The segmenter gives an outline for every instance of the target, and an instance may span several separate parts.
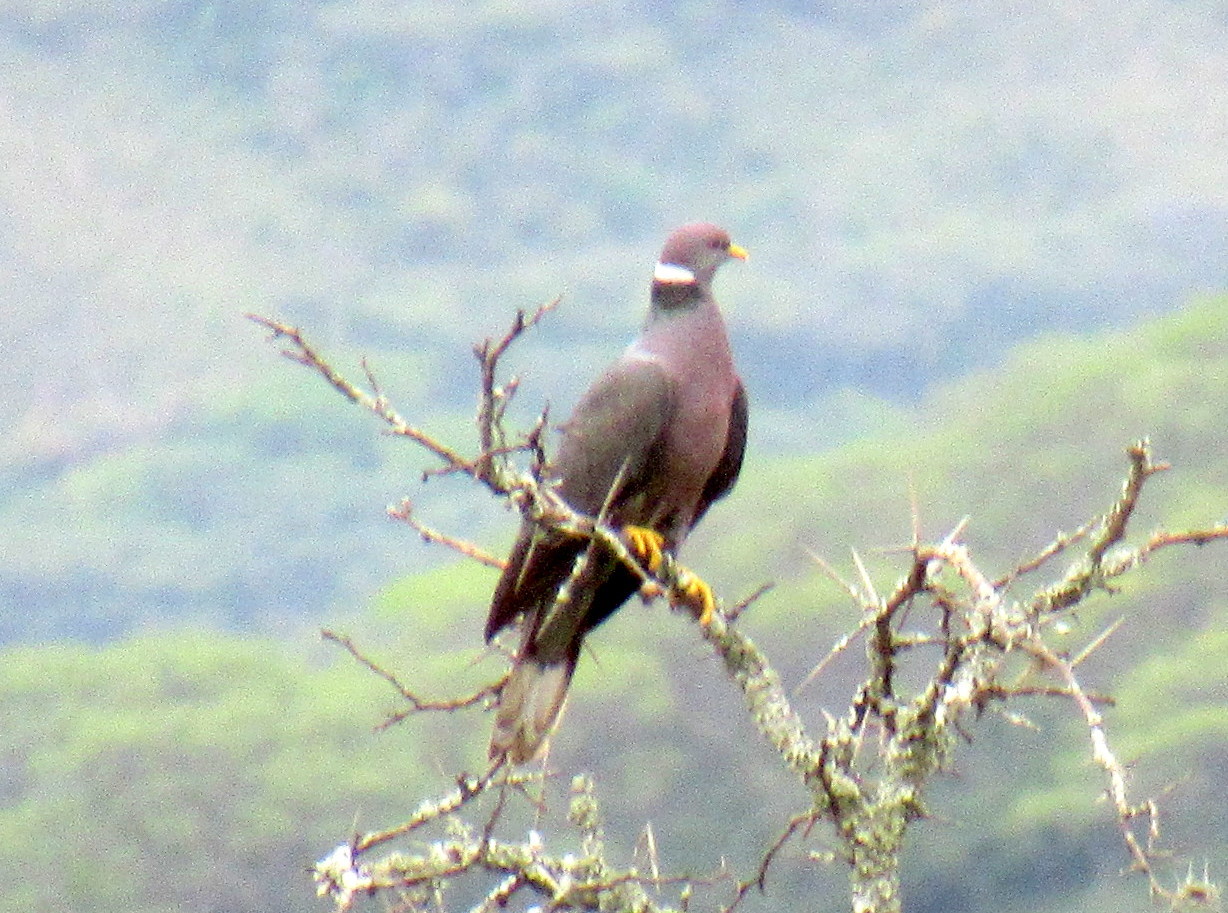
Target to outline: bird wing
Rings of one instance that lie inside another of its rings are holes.
[[[748,401],[744,387],[739,379],[732,402],[728,433],[724,450],[718,463],[705,485],[692,522],[692,528],[698,523],[711,504],[728,493],[738,478],[743,461],[748,429]]]
[[[644,479],[653,471],[653,454],[676,407],[676,388],[662,367],[649,359],[623,357],[588,390],[562,429],[564,437],[558,456],[550,471],[550,477],[558,480],[558,492],[574,510],[595,517],[608,504],[612,513],[623,514],[621,508],[629,506],[634,514],[640,507],[628,505],[645,489]],[[530,612],[554,596],[555,591],[570,574],[575,558],[586,545],[583,539],[544,529],[531,521],[524,522],[493,596],[486,628],[487,640],[522,613]],[[575,628],[580,629],[588,609],[584,599],[576,600]]]
[[[559,493],[574,509],[591,516],[597,515],[605,504],[620,504],[638,489],[641,478],[652,469],[651,456],[676,408],[675,385],[662,367],[654,361],[641,358],[624,358],[616,363],[588,390],[563,428],[563,440],[552,474],[560,480]]]

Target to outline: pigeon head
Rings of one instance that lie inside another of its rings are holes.
[[[748,257],[746,250],[732,243],[727,231],[709,223],[698,222],[685,225],[675,230],[667,240],[654,273],[654,293],[672,288],[680,292],[689,288],[702,295],[707,293],[717,268],[730,259],[744,260]]]

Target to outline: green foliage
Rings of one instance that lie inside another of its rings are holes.
[[[0,639],[115,634],[150,619],[196,620],[213,626],[255,629],[287,617],[301,618],[306,607],[334,604],[351,612],[356,594],[368,592],[406,565],[398,553],[410,541],[406,529],[383,517],[383,506],[402,497],[426,460],[379,436],[375,423],[289,371],[269,385],[227,397],[183,415],[158,439],[126,447],[65,468],[27,494],[0,502],[0,526],[8,530],[1,600],[9,608],[0,624]],[[78,588],[77,599],[62,599],[62,590]],[[446,507],[440,512],[444,521],[456,519]],[[426,491],[423,501],[430,505],[435,490]],[[465,515],[472,522],[478,515],[471,507]]]
[[[4,904],[37,910],[47,903],[103,910],[203,909],[204,897],[229,909],[301,910],[309,901],[304,862],[343,836],[351,820],[366,828],[385,824],[428,786],[432,752],[403,730],[372,735],[373,710],[388,699],[385,686],[350,663],[326,662],[318,649],[296,655],[277,645],[202,632],[177,631],[123,642],[104,650],[64,646],[9,650],[0,664],[0,698],[5,708],[5,797],[0,812],[0,856],[11,870],[38,871],[39,878],[8,880]]]
[[[468,560],[448,563],[434,570],[401,578],[380,593],[373,606],[374,617],[388,625],[409,626],[422,635],[444,645],[455,639],[456,644],[473,644],[472,632],[457,625],[457,619],[474,616],[482,608],[480,595],[493,589],[498,572]]]
[[[1114,691],[1121,709],[1117,715],[1129,735],[1122,745],[1123,754],[1151,767],[1176,762],[1178,767],[1191,757],[1206,753],[1222,757],[1228,740],[1228,720],[1223,712],[1223,699],[1228,690],[1228,670],[1222,660],[1228,645],[1228,614],[1223,611],[1228,599],[1223,599],[1205,629],[1188,631],[1168,650],[1152,655],[1121,677]]]

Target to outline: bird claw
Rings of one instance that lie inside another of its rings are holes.
[[[647,527],[628,525],[622,530],[630,552],[643,564],[645,569],[654,576],[659,574],[664,564],[664,537],[658,532]]]
[[[716,603],[714,595],[708,584],[692,572],[685,568],[679,568],[677,575],[677,588],[681,596],[691,603],[693,607],[698,608],[698,622],[703,627],[708,627],[714,619],[716,610]]]

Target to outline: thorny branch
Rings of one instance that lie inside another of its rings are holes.
[[[1105,773],[1112,806],[1135,869],[1144,872],[1154,895],[1171,903],[1199,895],[1189,880],[1172,888],[1163,885],[1151,865],[1159,832],[1155,801],[1130,802],[1123,767],[1113,753],[1096,703],[1105,699],[1086,692],[1074,670],[1089,652],[1105,642],[1102,636],[1073,660],[1064,659],[1044,640],[1051,623],[1096,590],[1166,547],[1228,538],[1228,525],[1180,533],[1157,533],[1133,549],[1123,544],[1146,480],[1166,467],[1153,462],[1145,440],[1129,448],[1130,467],[1121,495],[1105,515],[1069,537],[1063,537],[1001,579],[992,581],[978,568],[956,530],[936,546],[913,545],[909,570],[888,598],[879,598],[864,577],[861,588],[839,581],[866,612],[855,634],[865,633],[869,675],[844,718],[831,718],[819,751],[824,763],[817,781],[815,804],[832,820],[851,868],[854,911],[899,911],[898,868],[900,842],[909,822],[924,814],[923,786],[948,760],[955,734],[992,702],[1000,703],[1024,695],[1052,695],[1073,700],[1088,727],[1095,761]],[[901,647],[915,641],[894,622],[901,609],[927,601],[934,607],[941,655],[930,680],[910,696],[898,695],[893,685]],[[1027,599],[1008,600],[1005,587],[1024,573],[1037,572],[1081,538],[1088,541],[1086,553],[1073,563],[1056,583]],[[1022,653],[1062,676],[1062,689],[1004,680],[1005,664],[1012,653]],[[872,724],[884,739],[870,769],[857,763],[856,736]],[[834,650],[846,650],[852,635],[844,636]],[[1148,836],[1142,841],[1134,830],[1141,821]]]
[[[390,714],[376,728],[377,732],[403,720],[412,714],[427,712],[450,712],[486,704],[498,694],[507,679],[506,675],[466,696],[446,700],[430,701],[421,698],[401,682],[396,675],[367,656],[350,638],[327,629],[321,629],[321,635],[323,639],[337,644],[347,651],[352,657],[374,674],[391,685],[408,705],[407,709]]]
[[[640,913],[674,913],[674,909],[657,900],[662,887],[688,889],[693,880],[644,876],[636,868],[617,869],[606,862],[603,830],[592,782],[581,775],[572,780],[568,820],[579,834],[580,853],[548,854],[541,836],[534,831],[516,843],[493,838],[494,817],[480,834],[454,816],[457,811],[487,795],[499,796],[541,779],[539,774],[508,774],[497,766],[481,778],[459,778],[457,788],[436,801],[425,801],[408,821],[396,827],[358,837],[335,848],[311,868],[318,894],[331,896],[338,910],[349,910],[357,896],[386,892],[398,896],[405,910],[425,909],[428,898],[437,898],[451,878],[484,871],[498,879],[473,910],[492,911],[504,908],[515,894],[524,891],[538,896],[553,910],[625,910]],[[412,851],[394,852],[374,862],[360,862],[361,853],[379,844],[421,832],[432,825],[442,825],[446,834],[431,840],[422,838]]]
[[[962,540],[963,522],[936,545],[923,544],[915,532],[906,571],[887,595],[881,595],[855,552],[860,584],[846,583],[823,559],[815,558],[860,607],[863,616],[806,678],[807,683],[834,657],[864,635],[867,675],[842,716],[827,716],[826,733],[814,736],[797,713],[774,668],[735,623],[743,605],[719,613],[703,635],[723,662],[758,728],[810,794],[810,806],[796,815],[765,854],[755,878],[737,883],[729,912],[754,888],[761,888],[786,844],[809,834],[815,821],[831,824],[840,858],[848,865],[853,913],[897,913],[900,909],[899,866],[902,841],[910,823],[925,815],[924,790],[982,711],[993,704],[1004,708],[1023,696],[1072,700],[1088,729],[1093,759],[1106,776],[1106,791],[1133,868],[1146,876],[1153,895],[1172,903],[1211,905],[1218,901],[1218,886],[1191,873],[1176,886],[1166,886],[1153,867],[1159,831],[1156,801],[1130,799],[1123,765],[1114,754],[1098,706],[1110,700],[1087,690],[1075,673],[1079,663],[1106,641],[1107,632],[1070,660],[1044,638],[1075,606],[1167,548],[1228,539],[1228,525],[1176,532],[1158,531],[1134,547],[1125,543],[1145,482],[1168,466],[1153,461],[1149,444],[1142,440],[1128,449],[1129,469],[1120,495],[1105,515],[1055,539],[1034,556],[993,580],[978,567]],[[317,863],[313,871],[320,890],[345,910],[357,894],[399,890],[407,909],[422,909],[450,878],[483,871],[499,878],[474,911],[495,911],[521,890],[539,894],[551,909],[654,913],[667,910],[646,889],[686,879],[661,879],[654,858],[650,876],[607,864],[591,783],[579,777],[573,787],[571,822],[581,831],[582,854],[548,855],[536,834],[519,843],[495,840],[494,827],[509,794],[520,794],[534,778],[495,766],[478,778],[460,777],[453,793],[424,805],[400,826],[354,838]],[[251,317],[290,345],[282,354],[320,373],[329,384],[441,460],[440,472],[461,472],[514,503],[537,523],[576,535],[600,539],[639,573],[647,589],[668,592],[678,584],[669,565],[659,579],[639,567],[617,534],[592,518],[576,515],[541,483],[545,413],[525,437],[510,443],[502,424],[517,381],[498,384],[498,361],[514,341],[556,305],[552,301],[529,316],[519,312],[505,336],[474,347],[481,370],[477,457],[470,459],[405,421],[384,397],[368,370],[369,394],[348,382],[306,343],[297,329],[262,317]],[[484,704],[498,690],[499,682],[457,700],[432,702],[420,699],[344,637],[324,632],[400,693],[410,710],[450,710]],[[417,853],[395,853],[374,862],[359,861],[364,851],[445,821],[449,832]],[[1054,582],[1025,597],[1007,596],[1023,576],[1040,573],[1081,543],[1086,547]],[[406,505],[392,512],[426,537],[494,567],[500,563],[477,547],[419,524]],[[911,690],[901,687],[900,664],[922,647],[939,652],[928,680]],[[476,833],[455,814],[493,792],[500,797],[484,829]],[[1062,685],[1005,676],[1011,656],[1027,657],[1034,673],[1055,672]],[[903,632],[903,621],[928,618],[929,633]],[[511,458],[524,451],[532,458],[529,472],[518,471]],[[877,751],[862,751],[866,732],[878,733]],[[679,905],[687,910],[691,891],[684,886]]]

